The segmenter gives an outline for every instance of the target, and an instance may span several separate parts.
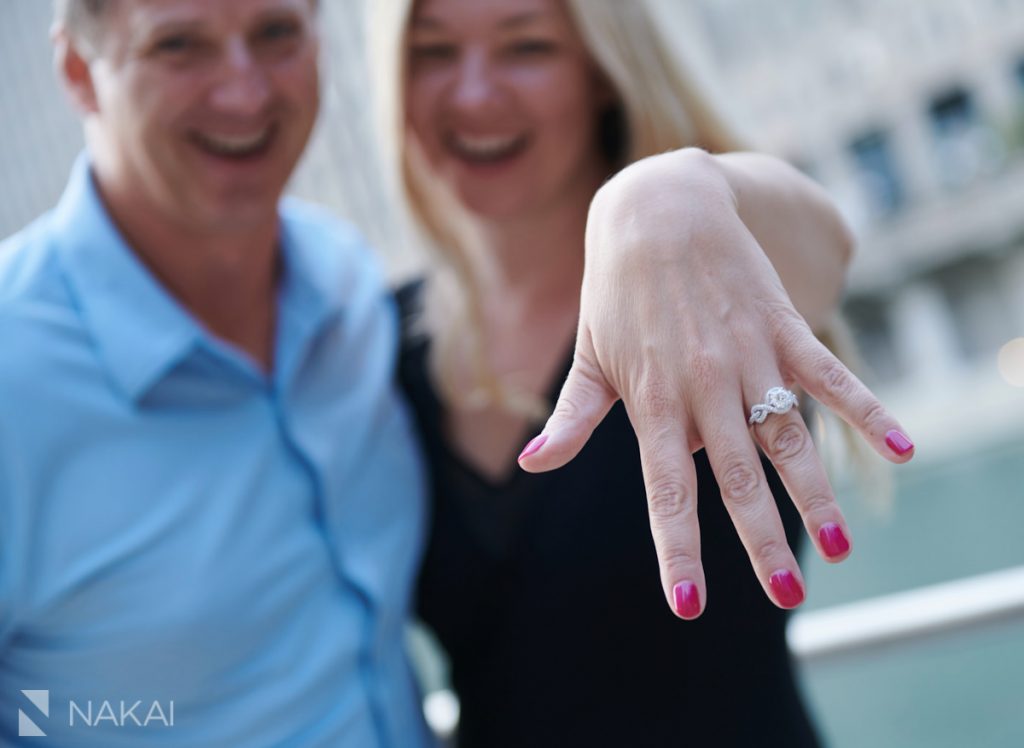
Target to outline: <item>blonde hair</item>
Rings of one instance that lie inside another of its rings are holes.
[[[369,46],[376,91],[376,106],[383,157],[389,168],[390,189],[401,197],[418,237],[435,260],[426,289],[424,324],[433,336],[429,367],[445,401],[467,408],[495,404],[540,419],[549,405],[503,385],[488,366],[482,338],[483,319],[481,298],[474,279],[464,232],[459,230],[459,210],[455,197],[431,181],[429,169],[405,135],[406,36],[415,0],[393,0],[373,4],[370,9]],[[616,95],[616,105],[599,122],[599,138],[613,172],[641,158],[690,145],[714,152],[737,150],[741,145],[694,71],[693,61],[683,57],[687,50],[672,50],[661,35],[647,0],[566,0],[566,5],[598,71],[605,77]],[[470,366],[471,387],[460,386],[458,376],[464,364]]]

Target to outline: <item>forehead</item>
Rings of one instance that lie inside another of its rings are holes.
[[[536,25],[572,27],[572,23],[562,0],[417,0],[412,17],[413,24],[416,28],[425,29],[456,27],[471,27],[505,29],[513,29]]]
[[[126,2],[114,3],[112,20],[119,28],[120,32],[135,35],[146,34],[161,26],[181,24],[224,27],[242,27],[268,14],[283,13],[314,14],[315,0],[130,0]]]

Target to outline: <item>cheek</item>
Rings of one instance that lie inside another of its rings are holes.
[[[414,136],[425,146],[429,148],[431,143],[436,139],[434,124],[436,117],[436,109],[441,87],[431,80],[419,77],[410,81],[403,100],[407,132]]]
[[[573,60],[564,60],[550,65],[521,69],[509,76],[508,81],[517,91],[519,100],[528,105],[538,119],[548,121],[583,120],[590,117],[596,108],[595,100],[598,94],[592,77],[583,65]]]
[[[588,81],[575,76],[567,76],[558,78],[535,90],[531,100],[538,120],[564,146],[571,144],[588,144],[592,142],[596,131],[598,107]]]
[[[125,120],[125,124],[145,133],[157,133],[171,131],[180,125],[183,115],[196,99],[199,83],[192,76],[172,75],[140,75],[135,77],[121,87],[122,108],[120,117]]]
[[[296,105],[300,110],[316,112],[319,108],[320,98],[320,83],[317,59],[314,53],[310,52],[281,70],[276,77],[278,89],[296,100]]]

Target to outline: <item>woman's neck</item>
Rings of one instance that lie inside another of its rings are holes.
[[[537,313],[549,308],[565,309],[567,304],[577,308],[584,266],[584,242],[589,204],[600,182],[595,179],[593,183],[549,207],[514,219],[472,221],[474,251],[470,252],[482,297],[507,312],[517,307],[530,307]]]

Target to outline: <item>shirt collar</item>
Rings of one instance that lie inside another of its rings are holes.
[[[90,331],[108,371],[125,396],[136,401],[194,347],[201,332],[199,326],[169,294],[129,248],[103,204],[92,177],[88,156],[82,153],[76,161],[68,184],[54,214],[54,224],[60,260],[83,321]]]
[[[273,380],[280,387],[286,387],[304,361],[312,343],[330,325],[339,320],[352,293],[353,284],[357,282],[338,237],[332,230],[339,225],[329,215],[287,197],[282,201],[279,238],[283,272],[279,283]]]
[[[231,347],[214,338],[157,280],[127,244],[103,204],[95,184],[88,155],[84,153],[76,160],[68,185],[53,215],[58,252],[81,316],[96,341],[98,353],[115,383],[126,397],[136,403],[178,364],[200,347],[219,355],[230,355]],[[282,225],[283,274],[278,296],[278,333],[275,354],[275,379],[295,370],[310,338],[341,311],[343,295],[331,268],[299,232]]]

